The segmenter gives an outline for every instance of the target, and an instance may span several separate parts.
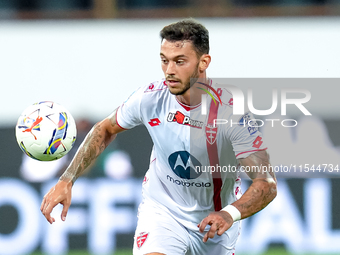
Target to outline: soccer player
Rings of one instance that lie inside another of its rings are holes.
[[[235,245],[240,229],[240,220],[253,215],[268,205],[276,195],[276,178],[270,170],[269,158],[261,134],[255,125],[250,125],[252,116],[249,112],[242,116],[233,116],[232,111],[232,96],[227,89],[214,90],[215,83],[207,77],[206,72],[211,60],[209,53],[209,38],[207,29],[196,21],[189,19],[165,26],[161,32],[161,48],[160,52],[161,64],[165,79],[147,85],[138,89],[117,109],[109,116],[95,125],[84,140],[69,166],[62,175],[56,185],[45,195],[41,207],[41,211],[51,225],[55,220],[50,214],[55,206],[59,203],[63,205],[61,217],[64,221],[71,202],[71,190],[75,181],[115,138],[117,134],[141,124],[146,125],[154,144],[150,160],[150,165],[143,182],[143,200],[139,207],[138,218],[133,250],[133,255],[146,254],[152,255],[193,254],[232,255],[235,251]],[[253,182],[244,194],[240,196],[240,179],[238,170],[253,169],[247,172]],[[210,91],[214,98],[207,101],[208,110],[206,115],[202,114],[202,95]],[[214,125],[216,119],[228,120],[232,125]]]

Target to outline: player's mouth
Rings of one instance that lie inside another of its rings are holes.
[[[179,80],[171,79],[167,79],[167,85],[171,87],[175,87],[179,85],[180,83],[180,81]]]

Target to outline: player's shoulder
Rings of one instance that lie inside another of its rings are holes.
[[[161,104],[166,100],[168,100],[168,87],[164,79],[156,81],[155,81],[139,88],[132,98],[133,98],[133,101],[138,101],[138,102],[141,106],[149,109],[151,107],[157,107],[157,105]]]
[[[215,90],[215,99],[222,103],[222,106],[229,108],[232,108],[233,106],[233,96],[231,92],[231,91],[224,87],[219,85],[218,83],[217,83],[212,86]]]
[[[143,88],[143,92],[148,94],[149,93],[157,93],[166,91],[168,88],[165,79],[161,79],[153,82],[144,87]]]
[[[124,103],[128,102],[126,101],[137,100],[146,101],[153,97],[154,97],[154,95],[158,93],[167,91],[167,86],[164,79],[156,81],[143,86],[141,86],[132,93]]]

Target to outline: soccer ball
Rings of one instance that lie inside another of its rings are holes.
[[[61,158],[69,152],[73,146],[76,139],[76,125],[74,120],[70,113],[63,107],[55,102],[47,101],[43,101],[32,105],[25,109],[19,118],[16,127],[16,138],[20,148],[25,154],[34,159],[42,161],[52,161]]]

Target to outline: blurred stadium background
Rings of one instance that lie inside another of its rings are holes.
[[[165,25],[180,18],[193,17],[205,24],[210,31],[212,63],[207,74],[212,77],[257,78],[320,78],[316,86],[321,90],[313,94],[309,107],[318,113],[307,119],[301,118],[301,125],[291,130],[279,130],[279,137],[263,130],[272,147],[274,164],[282,164],[283,155],[288,161],[294,156],[290,148],[295,148],[293,153],[306,161],[301,163],[340,164],[340,132],[339,96],[340,56],[340,0],[334,0],[180,0],[0,0],[0,84],[1,88],[0,119],[0,254],[132,254],[131,250],[143,176],[148,167],[148,160],[152,145],[145,128],[139,127],[118,136],[116,141],[101,156],[88,174],[78,180],[74,187],[72,204],[66,222],[49,225],[40,213],[40,203],[43,195],[56,181],[76,150],[57,162],[36,162],[23,155],[15,141],[14,127],[21,112],[31,103],[48,100],[55,101],[66,107],[76,119],[78,131],[77,147],[93,124],[108,115],[137,88],[162,77],[159,61],[159,31]],[[340,182],[336,175],[315,178],[305,175],[279,178],[279,196],[269,207],[243,223],[243,231],[237,246],[237,254],[340,254],[340,202],[338,198]],[[324,84],[325,78],[333,78],[331,83]],[[53,213],[59,219],[60,207]],[[313,101],[316,94],[325,96]],[[243,181],[244,189],[250,183]]]

